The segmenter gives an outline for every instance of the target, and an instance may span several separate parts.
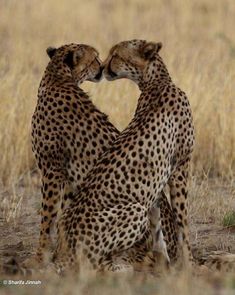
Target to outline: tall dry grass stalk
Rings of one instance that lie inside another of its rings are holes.
[[[109,49],[113,44],[125,39],[140,38],[156,41],[162,41],[164,46],[161,53],[175,82],[188,94],[193,110],[195,122],[197,143],[194,155],[193,168],[195,173],[218,174],[225,176],[233,174],[235,170],[235,33],[235,6],[233,0],[214,1],[206,0],[157,0],[121,0],[117,1],[107,0],[92,0],[88,1],[74,0],[67,1],[45,0],[38,1],[34,0],[0,0],[0,76],[1,80],[0,91],[0,143],[1,149],[0,168],[0,176],[4,184],[11,183],[34,164],[30,143],[30,119],[36,103],[37,88],[48,59],[45,52],[46,47],[52,45],[58,46],[70,42],[93,44],[101,52],[101,58],[105,58]],[[136,86],[130,82],[122,80],[113,83],[103,82],[99,84],[85,83],[84,88],[91,93],[94,101],[104,112],[108,113],[112,122],[120,129],[124,128],[131,119],[139,92]]]

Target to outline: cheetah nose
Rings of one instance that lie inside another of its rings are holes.
[[[100,81],[103,76],[103,71],[104,67],[102,66],[100,66],[98,74],[95,76],[95,80],[98,81]]]

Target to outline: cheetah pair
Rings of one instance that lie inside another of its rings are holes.
[[[132,40],[119,43],[113,47],[104,63],[100,61],[98,53],[95,49],[87,45],[70,44],[57,48],[48,48],[47,52],[51,60],[46,69],[38,91],[38,102],[32,120],[32,137],[33,149],[42,178],[42,201],[40,239],[37,254],[38,260],[42,262],[45,251],[51,247],[50,235],[54,220],[57,215],[57,242],[52,259],[59,272],[82,266],[83,257],[94,269],[118,271],[126,267],[137,268],[147,261],[152,265],[157,264],[158,260],[154,254],[155,250],[161,251],[168,261],[176,259],[178,240],[182,246],[184,261],[191,263],[192,257],[190,249],[187,219],[187,188],[189,165],[194,143],[194,131],[189,103],[185,93],[175,86],[159,54],[162,44],[141,40]],[[138,86],[141,92],[133,119],[124,131],[120,132],[108,121],[108,117],[97,109],[84,91],[80,88],[80,84],[85,81],[99,82],[103,74],[110,81],[122,78],[132,79]],[[170,189],[170,206],[162,190],[167,184]]]

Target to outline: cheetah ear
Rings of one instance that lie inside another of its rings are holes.
[[[47,54],[50,58],[51,59],[55,54],[57,49],[54,47],[48,47],[46,50]]]
[[[74,53],[73,51],[69,51],[66,55],[64,59],[64,63],[69,66],[70,69],[73,69],[74,65]]]
[[[155,44],[156,46],[157,53],[160,51],[163,45],[162,46],[162,42],[159,42]]]
[[[156,52],[157,53],[158,53],[162,47],[162,43],[160,42],[156,43],[151,42],[147,43],[147,44],[143,46],[142,51],[142,55],[145,59],[150,60],[154,58]]]

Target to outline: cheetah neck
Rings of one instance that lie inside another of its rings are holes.
[[[157,87],[161,87],[162,84],[171,83],[171,78],[167,69],[161,57],[157,54],[155,58],[151,61],[149,63],[145,69],[144,69],[142,78],[139,83],[139,87],[141,91],[145,91],[146,89],[147,88],[153,86]]]
[[[151,61],[145,69],[143,73],[143,75],[138,85],[141,92],[141,94],[138,101],[136,112],[136,114],[142,111],[148,107],[153,104],[157,105],[160,98],[162,92],[168,85],[172,84],[172,81],[167,69],[164,63],[159,55],[157,55],[155,59]]]
[[[93,103],[90,97],[80,86],[81,82],[79,85],[72,77],[64,77],[60,75],[54,75],[54,73],[47,69],[45,72],[40,84],[38,91],[38,98],[42,103],[44,100],[48,101],[48,91],[53,93],[59,91],[63,95],[66,91],[66,87],[73,91],[70,95],[70,99],[66,101],[66,105],[70,108],[74,108],[74,103],[79,105],[77,106],[79,107],[82,105],[84,109],[89,110],[89,114],[96,116],[98,113],[101,121],[105,124],[109,124],[108,118],[106,114],[102,113]],[[61,100],[61,96],[58,96],[58,99]],[[52,99],[57,100],[56,96]]]
[[[41,84],[46,84],[48,89],[48,86],[55,86],[60,87],[64,85],[74,85],[74,87],[80,89],[79,86],[84,81],[78,81],[72,76],[70,71],[67,71],[65,67],[61,67],[58,65],[54,65],[56,64],[49,63],[44,73]]]
[[[62,62],[54,63],[51,60],[48,65],[45,71],[44,77],[51,77],[51,80],[55,80],[59,81],[66,80],[71,80],[73,79],[71,73],[71,72],[68,67],[65,67]]]
[[[135,116],[144,111],[148,108],[151,108],[152,105],[157,106],[161,97],[161,95],[164,90],[168,85],[172,84],[171,80],[162,80],[160,81],[155,81],[155,83],[146,83],[144,88],[142,88],[141,94],[138,100],[138,102],[137,107],[135,112]]]
[[[38,98],[41,100],[47,100],[46,90],[47,91],[51,91],[53,92],[59,89],[61,90],[59,91],[65,92],[65,88],[69,86],[69,89],[73,89],[73,92],[71,96],[71,99],[67,101],[67,105],[72,104],[77,101],[84,104],[85,105],[89,105],[91,109],[95,109],[95,107],[92,102],[92,101],[89,96],[80,86],[81,83],[78,84],[73,78],[68,76],[56,75],[49,69],[48,68],[45,72],[43,77],[40,83],[40,86],[38,90]],[[60,95],[58,99],[61,99]]]

